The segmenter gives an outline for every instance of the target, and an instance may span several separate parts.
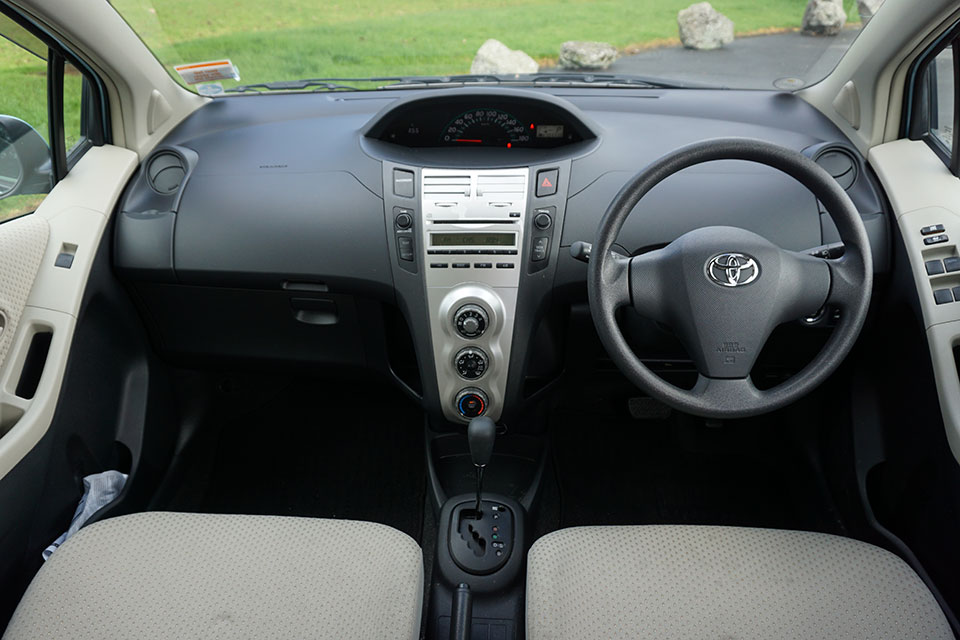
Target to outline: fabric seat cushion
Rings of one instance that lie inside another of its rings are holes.
[[[538,540],[529,552],[527,584],[527,627],[529,640],[552,639],[688,638],[692,639],[893,638],[950,639],[954,637],[939,604],[915,572],[898,557],[878,547],[848,538],[808,532],[709,526],[618,526],[614,527],[578,527],[557,531]]]
[[[109,519],[84,528],[53,554],[28,588],[3,637],[8,640],[72,637],[79,640],[113,638],[320,638],[407,639],[419,637],[423,581],[421,548],[409,536],[384,525],[367,522],[286,517],[150,512]]]

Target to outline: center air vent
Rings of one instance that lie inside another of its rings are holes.
[[[523,174],[507,175],[496,174],[492,175],[482,175],[478,176],[478,181],[477,188],[479,196],[485,196],[492,197],[498,195],[525,195],[526,181],[526,176]]]
[[[454,195],[469,196],[471,187],[471,175],[425,175],[423,182],[423,193],[426,195]]]
[[[848,151],[836,148],[832,148],[825,151],[818,156],[815,161],[831,175],[839,184],[845,190],[849,190],[856,181],[858,174],[858,166],[856,160],[852,157]]]
[[[148,162],[146,171],[149,183],[154,190],[163,195],[171,195],[177,192],[181,185],[186,174],[186,166],[184,160],[177,154],[170,152],[161,152],[151,158]]]

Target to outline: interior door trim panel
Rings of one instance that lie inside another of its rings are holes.
[[[0,360],[0,478],[6,475],[40,440],[50,426],[57,405],[83,294],[100,240],[120,194],[136,168],[138,156],[129,150],[111,146],[92,147],[43,201],[35,213],[0,226],[0,239],[8,235],[8,229],[18,229],[28,225],[34,229],[30,261],[17,267],[28,270],[35,261],[36,267],[28,285],[20,285],[28,291],[18,325],[3,339],[11,341],[5,361]],[[50,344],[36,390],[29,399],[17,396],[17,387],[33,337],[38,332],[51,333]],[[72,256],[69,267],[58,266],[58,257],[65,253]]]
[[[948,442],[955,458],[960,462],[960,378],[955,351],[960,344],[960,296],[954,294],[954,287],[960,287],[960,271],[948,271],[949,262],[941,274],[927,264],[944,266],[944,259],[953,258],[959,260],[958,245],[960,241],[960,182],[925,142],[902,139],[871,148],[868,158],[890,200],[906,251],[918,295],[920,310],[930,352]],[[940,224],[944,230],[933,230]]]

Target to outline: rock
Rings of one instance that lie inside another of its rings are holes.
[[[859,16],[864,27],[876,13],[878,11],[884,0],[857,0],[857,5]]]
[[[528,74],[537,73],[539,69],[538,63],[523,51],[509,49],[506,45],[495,39],[488,39],[479,49],[471,65],[470,74]]]
[[[611,45],[603,42],[569,41],[563,43],[560,50],[558,64],[560,68],[572,70],[591,69],[607,69],[615,60],[617,56],[617,50]]]
[[[678,13],[679,37],[684,46],[691,49],[706,50],[716,49],[728,44],[734,40],[734,23],[728,18],[714,9],[709,2],[701,2],[692,5]]]
[[[803,15],[802,24],[802,32],[807,35],[826,36],[834,36],[841,30],[846,21],[846,13],[840,0],[810,0]]]

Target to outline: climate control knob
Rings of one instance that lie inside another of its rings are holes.
[[[469,380],[474,380],[483,376],[488,366],[488,360],[486,355],[482,350],[473,348],[466,348],[457,353],[454,359],[454,365],[458,374],[463,378]]]
[[[486,330],[489,321],[487,313],[483,308],[475,304],[469,304],[459,308],[454,317],[454,322],[456,330],[462,337],[469,339],[480,337]]]
[[[456,406],[459,414],[465,418],[470,419],[484,414],[488,404],[487,397],[482,390],[475,388],[465,388],[459,392],[456,398]]]

